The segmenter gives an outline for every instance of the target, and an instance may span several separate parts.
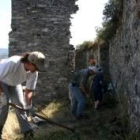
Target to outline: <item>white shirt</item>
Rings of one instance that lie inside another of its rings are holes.
[[[30,71],[26,71],[24,67],[24,64],[20,62],[21,56],[13,56],[11,57],[6,59],[2,59],[0,62],[0,81],[1,81],[7,84],[13,86],[17,86],[15,85],[21,84],[26,81],[26,88],[29,89],[33,90],[35,89],[38,77],[38,72],[31,73]]]

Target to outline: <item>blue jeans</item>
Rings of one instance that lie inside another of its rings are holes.
[[[0,126],[3,127],[7,118],[9,107],[8,102],[9,104],[9,100],[11,100],[11,102],[22,107],[23,107],[24,103],[24,100],[22,86],[20,85],[14,86],[10,86],[6,84],[1,82],[1,85],[4,93],[5,99],[5,103],[3,104],[1,104],[0,113]],[[27,120],[27,116],[25,112],[21,110],[17,109],[15,109],[16,115],[19,123],[20,129],[21,127],[21,132],[23,132],[23,133],[29,130],[31,130],[31,126],[29,124]]]
[[[69,91],[71,103],[71,110],[73,115],[77,116],[82,115],[82,113],[86,103],[86,101],[85,97],[81,91],[78,86],[72,86],[72,84],[69,84]]]

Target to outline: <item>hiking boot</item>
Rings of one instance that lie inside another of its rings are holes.
[[[24,133],[24,139],[28,138],[29,139],[33,139],[34,138],[34,134],[33,130],[29,130],[25,132]]]
[[[82,114],[84,115],[78,115],[76,116],[76,120],[89,119],[91,118],[86,114]]]
[[[102,107],[100,103],[96,108],[95,106],[95,110],[100,110]]]
[[[82,115],[78,115],[77,117],[76,115],[76,120],[80,120],[84,117]]]

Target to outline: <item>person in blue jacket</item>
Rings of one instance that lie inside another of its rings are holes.
[[[88,69],[83,69],[76,73],[74,79],[72,81],[69,85],[69,92],[71,103],[71,111],[73,116],[78,120],[82,119],[83,117],[83,111],[85,107],[86,101],[86,94],[89,94],[89,91],[87,87],[87,84],[89,76],[94,75],[96,71],[96,69],[94,68],[89,69],[87,68]]]

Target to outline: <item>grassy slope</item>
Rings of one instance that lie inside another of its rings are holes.
[[[84,119],[79,121],[74,121],[70,113],[70,106],[69,102],[62,102],[64,103],[57,102],[53,102],[55,103],[51,103],[47,106],[45,105],[44,104],[43,109],[39,109],[40,115],[42,111],[46,115],[51,119],[70,127],[75,127],[77,132],[73,133],[72,133],[62,128],[50,125],[51,124],[46,124],[39,126],[39,128],[35,130],[35,136],[34,140],[139,140],[138,137],[129,134],[127,122],[127,118],[126,114],[121,114],[120,112],[120,108],[116,105],[109,104],[105,102],[101,110],[95,110],[93,109],[91,104],[88,105],[90,106],[86,109],[85,113],[88,119]],[[17,138],[22,138],[22,136],[20,133],[17,121],[14,115],[11,111],[6,124],[7,125],[5,125],[3,137],[8,139],[6,140],[14,140]]]

